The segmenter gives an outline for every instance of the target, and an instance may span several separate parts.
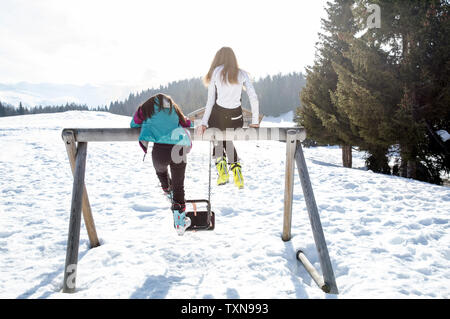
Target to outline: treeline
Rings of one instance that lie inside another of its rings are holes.
[[[171,82],[166,85],[141,91],[140,93],[132,93],[123,101],[119,101],[111,102],[109,108],[109,112],[122,115],[131,116],[136,110],[138,106],[157,93],[163,93],[171,96],[175,102],[182,107],[183,113],[187,114],[201,107],[206,97],[207,91],[200,78],[193,78],[195,79],[190,79]]]
[[[65,105],[47,106],[39,106],[28,108],[23,107],[22,103],[20,102],[17,108],[9,104],[0,102],[0,117],[9,116],[22,115],[33,114],[48,113],[52,113],[70,111],[108,111],[107,107],[98,107],[94,109],[90,108],[86,105],[80,105],[73,103],[66,103]]]
[[[351,167],[351,149],[356,147],[369,153],[366,163],[370,170],[441,184],[440,172],[444,171],[448,173],[450,169],[450,141],[444,142],[436,132],[442,130],[450,132],[450,37],[449,2],[436,0],[374,0],[366,1],[336,0],[327,4],[327,18],[322,20],[322,30],[314,64],[307,69],[307,83],[301,94],[302,105],[296,112],[298,123],[306,128],[309,137],[318,143],[342,145],[344,166]],[[388,163],[394,155],[397,163],[392,170]]]
[[[0,116],[7,116],[31,114],[62,112],[73,110],[107,111],[116,114],[130,116],[134,113],[138,106],[157,93],[164,93],[170,95],[182,108],[184,113],[188,114],[205,106],[207,98],[207,88],[205,87],[201,78],[193,78],[189,79],[171,82],[165,86],[144,90],[138,93],[132,93],[123,101],[117,101],[111,102],[109,106],[93,108],[86,105],[80,105],[73,103],[63,105],[51,106],[38,106],[31,108],[24,108],[21,102],[18,108],[12,106],[8,104],[0,103]],[[267,76],[253,83],[259,99],[260,109],[260,113],[269,116],[277,116],[284,113],[295,110],[300,104],[299,95],[302,88],[307,84],[303,74],[295,72],[283,75],[281,74],[271,76]],[[247,94],[243,90],[242,97],[242,106],[250,110],[250,105]]]
[[[177,104],[181,106],[185,115],[205,106],[207,98],[207,89],[204,85],[201,78],[194,78],[185,80],[172,82],[164,86],[143,91],[139,93],[131,93],[127,99],[123,101],[110,102],[109,111],[112,113],[131,116],[138,106],[157,93],[164,93],[171,96]],[[299,96],[301,89],[307,84],[303,74],[294,72],[286,75],[279,74],[262,78],[253,83],[256,92],[258,96],[260,107],[260,112],[267,116],[277,116],[284,113],[295,110],[300,104]],[[242,97],[242,106],[250,110],[250,106],[247,94],[243,90]]]

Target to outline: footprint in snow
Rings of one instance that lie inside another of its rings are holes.
[[[345,189],[354,189],[358,188],[358,185],[357,185],[353,183],[346,183],[344,186]]]
[[[132,209],[139,212],[151,212],[155,210],[159,209],[159,207],[152,206],[148,206],[136,204],[135,204],[131,206]]]

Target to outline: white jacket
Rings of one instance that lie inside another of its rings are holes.
[[[217,88],[217,104],[224,108],[233,109],[239,107],[241,104],[242,87],[245,86],[250,102],[252,114],[252,124],[259,124],[259,102],[256,93],[247,73],[243,70],[239,70],[238,79],[238,84],[231,84],[226,82],[222,82],[221,73],[223,69],[223,64],[214,69],[208,89],[208,97],[203,118],[202,119],[202,125],[207,126],[212,109],[216,101],[216,86]]]

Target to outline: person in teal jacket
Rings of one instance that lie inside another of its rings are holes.
[[[184,183],[187,160],[186,156],[192,146],[192,142],[189,133],[186,128],[191,126],[191,121],[184,116],[179,106],[169,96],[162,94],[157,94],[148,99],[148,100],[138,107],[131,121],[130,126],[134,128],[140,127],[139,143],[145,153],[147,153],[149,142],[153,142],[152,157],[152,161],[162,188],[167,197],[171,198],[174,221],[174,225],[179,235],[183,235],[185,229],[190,226],[190,220],[185,214],[185,198]]]

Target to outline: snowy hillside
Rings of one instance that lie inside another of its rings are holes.
[[[302,248],[316,268],[320,267],[297,173],[295,179],[292,230],[293,239],[289,243],[281,240],[283,210],[285,144],[273,141],[235,142],[242,159],[245,188],[239,191],[232,183],[212,189],[212,208],[216,215],[216,231],[189,233],[180,238],[173,229],[169,204],[161,194],[150,156],[142,163],[143,154],[137,143],[89,143],[86,176],[86,184],[97,230],[102,246],[89,250],[86,229],[82,223],[76,294],[61,294],[73,180],[65,148],[61,138],[61,129],[72,127],[129,127],[129,117],[93,112],[68,112],[56,114],[45,114],[0,118],[0,298],[321,298],[450,298],[450,189],[402,178],[375,174],[367,170],[342,168],[340,149],[336,147],[305,148],[305,155],[340,295],[325,295],[315,284],[295,256],[296,249]],[[187,198],[207,197],[208,169],[208,142],[196,142],[188,158],[186,185]],[[362,154],[354,153],[354,167],[361,168],[365,165]],[[276,125],[287,120],[265,119],[265,126]]]

